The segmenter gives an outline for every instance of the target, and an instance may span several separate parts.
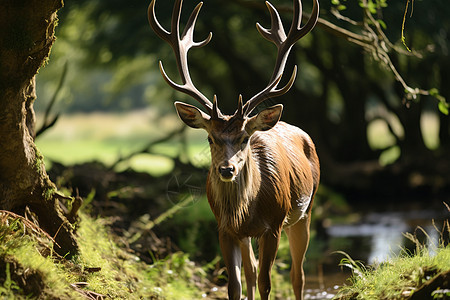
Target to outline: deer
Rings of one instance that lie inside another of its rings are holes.
[[[303,262],[309,241],[312,204],[320,181],[320,166],[315,146],[309,135],[299,128],[280,121],[283,105],[277,104],[252,114],[256,107],[267,99],[280,96],[288,92],[294,83],[298,66],[294,66],[292,74],[287,84],[279,87],[290,51],[296,42],[312,30],[318,20],[319,6],[318,0],[313,0],[313,8],[309,20],[301,28],[302,10],[301,0],[293,0],[294,16],[287,35],[284,28],[278,12],[272,4],[265,2],[271,16],[271,28],[267,29],[256,23],[257,29],[264,38],[276,45],[278,51],[274,70],[267,86],[243,104],[243,96],[239,94],[237,109],[233,115],[223,114],[218,106],[217,95],[213,96],[212,102],[195,87],[191,78],[188,63],[188,51],[192,48],[203,47],[212,40],[212,32],[201,42],[194,41],[194,29],[202,2],[194,8],[180,36],[180,19],[182,8],[182,0],[175,0],[171,21],[171,32],[167,31],[157,20],[155,10],[156,0],[152,0],[148,8],[148,20],[155,33],[170,45],[174,52],[179,73],[183,83],[179,84],[169,78],[159,60],[159,68],[163,78],[172,88],[195,99],[204,109],[178,101],[174,103],[179,118],[189,127],[206,130],[210,147],[211,163],[206,182],[206,194],[211,209],[217,221],[219,242],[228,277],[228,299],[241,299],[242,292],[241,275],[243,265],[247,288],[247,299],[254,299],[257,285],[261,299],[268,299],[271,289],[271,274],[283,229],[287,234],[292,262],[290,277],[296,299],[303,299],[304,279]],[[251,242],[252,238],[258,240],[259,254],[259,273],[257,276],[257,263]]]

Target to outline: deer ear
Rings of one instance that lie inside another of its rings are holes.
[[[174,104],[179,117],[185,124],[193,128],[201,128],[206,129],[210,116],[200,110],[196,107],[188,104],[176,101]]]
[[[248,120],[245,128],[248,134],[250,135],[257,131],[265,131],[270,129],[275,126],[281,117],[283,106],[280,104],[267,108],[263,110]]]

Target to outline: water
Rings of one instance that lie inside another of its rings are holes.
[[[405,248],[410,248],[411,244],[403,234],[407,232],[417,235],[428,246],[431,251],[438,246],[443,220],[449,217],[449,212],[444,211],[440,212],[424,210],[417,211],[397,212],[370,213],[365,216],[356,224],[343,224],[330,226],[327,230],[330,240],[342,238],[357,241],[354,248],[347,251],[344,249],[340,249],[346,252],[351,256],[356,255],[361,260],[369,264],[374,264],[384,262],[397,255]],[[424,230],[418,229],[419,226]]]
[[[358,222],[350,224],[335,224],[325,228],[328,236],[325,254],[317,276],[308,276],[306,286],[305,299],[316,299],[321,300],[332,299],[339,287],[345,283],[350,274],[350,270],[343,270],[338,267],[339,261],[343,256],[333,252],[342,251],[348,254],[352,259],[361,261],[366,264],[376,264],[384,262],[398,255],[402,251],[415,249],[415,244],[405,237],[404,232],[415,234],[422,243],[426,244],[431,254],[439,244],[443,221],[449,218],[450,213],[445,208],[441,211],[427,210],[416,210],[396,212],[373,212],[362,216]]]

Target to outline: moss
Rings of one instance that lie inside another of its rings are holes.
[[[80,298],[70,287],[61,270],[55,262],[50,256],[41,254],[51,252],[51,240],[31,224],[15,215],[2,212],[0,222],[0,295],[5,299],[13,299],[46,298],[75,299]]]
[[[53,199],[53,195],[56,193],[56,189],[54,188],[47,188],[46,190],[45,188],[42,195],[46,201],[51,201]]]
[[[53,45],[57,38],[56,38],[55,34],[55,30],[58,25],[59,21],[58,17],[55,15],[54,19],[49,22],[50,23],[48,28],[47,29],[47,34],[46,38],[49,39],[51,39],[51,45]],[[39,68],[37,73],[39,73],[39,69],[46,66],[48,63],[50,59],[50,56],[52,47],[50,46],[49,52],[48,54],[43,60]]]
[[[139,258],[120,248],[115,242],[107,227],[108,222],[104,219],[93,219],[84,213],[80,213],[80,220],[78,231],[79,255],[69,260],[52,256],[53,250],[53,243],[48,236],[41,234],[23,219],[16,217],[8,217],[4,212],[0,212],[0,297],[19,299],[23,299],[27,297],[45,299],[86,299],[86,295],[107,295],[108,299],[196,299],[201,298],[203,291],[198,286],[205,278],[206,274],[204,270],[190,261],[187,254],[181,253],[176,253],[151,265],[141,262]]]
[[[35,153],[35,158],[34,169],[35,171],[38,175],[40,179],[44,181],[42,187],[43,185],[43,190],[42,195],[46,201],[50,201],[52,200],[54,195],[57,191],[56,187],[53,183],[48,176],[46,172],[44,158],[43,154],[40,151],[35,144],[31,145],[33,146]]]
[[[45,168],[44,156],[43,155],[35,145],[34,144],[35,158],[35,166],[34,164],[35,171],[41,174]]]

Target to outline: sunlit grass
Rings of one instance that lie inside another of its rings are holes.
[[[415,250],[410,250],[404,249],[401,253],[380,264],[376,264],[371,266],[367,266],[362,262],[353,260],[347,253],[339,252],[345,256],[341,261],[341,266],[350,268],[353,274],[349,280],[350,284],[342,287],[335,298],[340,300],[355,299],[409,299],[409,296],[417,294],[420,295],[420,299],[447,299],[450,295],[450,291],[445,279],[450,271],[450,246],[447,239],[450,229],[448,220],[446,220],[441,230],[435,227],[440,236],[438,243],[426,243],[420,242],[416,234],[406,233],[403,235],[416,245]],[[427,232],[419,226],[417,230],[422,231],[429,241],[431,238]]]
[[[424,248],[415,254],[411,255],[405,254],[397,257],[375,268],[367,268],[349,258],[343,260],[345,264],[352,268],[353,276],[351,279],[351,285],[343,287],[338,295],[337,299],[399,299],[412,295],[415,290],[422,285],[425,281],[429,280],[439,272],[450,270],[450,246],[437,248],[435,254],[431,254],[428,249]]]
[[[167,135],[172,131],[184,125],[173,115],[159,119],[147,110],[124,114],[98,113],[62,116],[55,126],[38,138],[36,143],[46,159],[46,164],[50,169],[52,160],[66,165],[77,164],[90,161],[98,161],[110,166],[120,158],[142,149],[151,142]],[[167,143],[156,145],[152,154],[138,155],[127,161],[121,163],[116,167],[119,171],[129,168],[139,171],[145,171],[157,176],[170,172],[173,167],[173,162],[170,158],[178,155],[183,150],[181,142],[175,140]],[[187,156],[195,165],[207,165],[209,158],[209,150],[204,132],[197,130],[188,130],[186,134],[189,146]]]

